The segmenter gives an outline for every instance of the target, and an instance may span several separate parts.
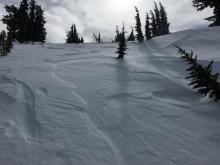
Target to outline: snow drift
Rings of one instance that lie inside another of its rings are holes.
[[[208,28],[200,30],[188,30],[156,38],[139,45],[135,43],[128,43],[128,54],[124,61],[117,61],[115,52],[117,45],[113,43],[76,45],[60,44],[28,45],[16,45],[12,53],[8,56],[0,59],[0,164],[9,165],[73,165],[77,164],[84,165],[163,165],[196,165],[215,165],[220,163],[220,117],[219,104],[206,98],[202,98],[194,93],[191,87],[187,86],[188,82],[184,79],[187,73],[185,72],[186,66],[176,54],[175,44],[188,50],[192,49],[197,53],[201,63],[207,64],[211,59],[215,60],[215,72],[220,72],[220,57],[219,52],[220,34],[220,28]]]

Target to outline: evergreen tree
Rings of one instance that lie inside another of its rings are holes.
[[[36,2],[35,0],[31,0],[30,2],[29,13],[29,25],[28,32],[29,36],[28,40],[31,41],[35,41],[34,35],[35,29],[35,20],[36,14],[35,16],[36,10]]]
[[[118,24],[116,27],[116,33],[114,42],[119,42],[120,34],[119,33]]]
[[[135,39],[133,27],[130,28],[132,29],[130,34],[127,40],[128,41],[135,41]]]
[[[12,37],[13,39],[17,39],[17,34],[16,36],[18,29],[18,8],[13,5],[9,6],[10,5],[5,5],[5,9],[7,13],[7,15],[4,15],[2,19],[3,24],[6,24],[7,25],[7,29],[10,33],[11,31]]]
[[[101,34],[100,33],[98,34],[97,43],[101,43],[102,38],[101,40]]]
[[[206,96],[207,95],[209,95],[209,97],[215,97],[215,101],[218,101],[220,98],[220,83],[218,82],[218,78],[219,74],[212,75],[212,68],[214,61],[212,61],[205,67],[200,64],[198,64],[197,57],[197,55],[195,58],[192,50],[191,53],[189,53],[179,47],[177,47],[178,49],[178,54],[180,54],[183,61],[188,63],[191,66],[186,70],[189,72],[189,76],[185,79],[189,79],[192,81],[188,84],[192,86],[193,86],[194,89],[196,89],[198,94]]]
[[[12,33],[9,32],[6,36],[6,32],[4,31],[3,30],[0,34],[0,55],[2,56],[6,56],[11,50],[13,46],[12,39]]]
[[[160,16],[161,22],[160,20],[161,28],[161,35],[169,34],[169,30],[170,24],[168,23],[168,19],[166,11],[164,6],[160,3],[159,2],[160,8]]]
[[[124,24],[121,32],[119,32],[119,39],[118,48],[116,52],[118,55],[117,59],[123,59],[124,57],[124,55],[126,55],[127,48],[127,44],[125,36],[125,29]]]
[[[161,21],[160,12],[158,8],[157,4],[154,0],[154,12],[156,25],[157,31],[157,36],[161,35],[162,32],[160,31],[162,30],[161,25]]]
[[[84,43],[84,41],[83,37],[81,37],[80,42],[80,43]]]
[[[22,0],[21,4],[20,2],[18,17],[18,38],[17,38],[19,42],[23,43],[24,42],[28,41],[28,31],[29,19],[28,8],[29,10],[28,1],[26,0]]]
[[[151,21],[150,26],[151,24],[150,29],[152,37],[154,37],[158,36],[158,34],[156,20],[155,16],[152,10],[150,10],[151,19],[150,17]]]
[[[213,10],[214,16],[212,16],[208,18],[205,19],[211,22],[214,22],[209,25],[212,26],[220,26],[220,1],[218,0],[193,0],[192,3],[193,1],[193,6],[197,8],[198,11],[201,11],[208,7],[213,8]]]
[[[147,12],[146,14],[146,19],[145,32],[146,39],[148,40],[152,38],[151,35],[150,22],[149,14]]]
[[[72,25],[70,30],[67,34],[67,38],[66,42],[69,43],[79,43],[80,41],[76,27],[75,23],[74,25]]]
[[[135,7],[136,12],[135,21],[136,19],[136,24],[135,28],[137,33],[136,37],[139,43],[143,42],[144,41],[144,37],[142,31],[141,27],[142,29],[141,24],[140,15],[137,7]]]
[[[44,26],[46,22],[44,16],[44,12],[41,7],[42,6],[36,5],[36,10],[34,24],[33,33],[33,37],[32,41],[37,42],[45,42],[46,38],[46,30]]]

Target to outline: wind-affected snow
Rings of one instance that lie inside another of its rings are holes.
[[[220,72],[220,28],[210,28],[199,30],[188,30],[156,38],[143,44],[129,43],[128,56],[122,61],[117,61],[115,53],[117,44],[111,43],[98,44],[70,45],[65,44],[23,45],[16,44],[10,56],[0,58],[0,165],[147,165],[216,165],[220,163],[220,104],[209,99],[200,97],[188,86],[185,78],[187,74],[185,70],[187,66],[182,62],[176,53],[175,44],[189,50],[193,49],[202,64],[207,64],[211,59],[215,60],[214,72]]]

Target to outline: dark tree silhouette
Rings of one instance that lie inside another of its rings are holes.
[[[29,16],[28,12],[29,8],[28,1],[26,0],[22,0],[21,4],[20,2],[18,17],[18,38],[17,38],[19,42],[23,43],[24,42],[28,41],[28,30],[29,20]]]
[[[220,26],[220,1],[218,0],[193,0],[192,3],[193,1],[193,6],[197,8],[198,11],[201,11],[208,7],[213,8],[213,11],[214,15],[210,17],[209,17],[205,19],[213,23],[210,24],[210,26]]]
[[[34,36],[34,32],[35,28],[34,30],[35,26],[34,28],[35,24],[35,19],[36,15],[35,17],[36,7],[36,2],[35,0],[31,0],[30,2],[29,13],[29,25],[28,32],[29,36],[28,40],[30,41],[34,41],[35,40]]]
[[[158,36],[162,34],[161,30],[162,32],[162,29],[161,24],[162,26],[161,21],[160,12],[156,2],[154,0],[154,12],[156,24],[157,34]]]
[[[119,32],[119,39],[118,48],[116,52],[118,55],[117,59],[123,59],[124,57],[124,55],[126,55],[127,48],[127,44],[125,36],[125,29],[124,24],[121,32]]]
[[[67,34],[67,37],[66,42],[69,43],[79,43],[79,41],[80,43],[78,34],[75,23],[74,25],[72,25],[70,30]]]
[[[128,41],[135,41],[135,37],[133,27],[131,27],[131,32],[127,40]]]
[[[152,37],[154,37],[158,36],[157,26],[155,16],[152,10],[150,10],[151,19],[150,17],[151,21],[151,24],[150,22],[151,27],[151,29],[150,27]]]
[[[150,22],[149,14],[147,12],[146,14],[146,18],[145,31],[145,35],[147,40],[151,39],[153,37],[151,35]]]
[[[44,26],[46,22],[44,16],[44,12],[41,7],[41,6],[37,5],[36,1],[34,0],[30,0],[30,3],[28,3],[28,0],[22,0],[18,8],[12,5],[10,6],[6,5],[5,7],[7,14],[3,16],[3,20],[2,18],[3,23],[7,25],[7,29],[10,33],[12,37],[13,40],[16,40],[22,43],[27,42],[44,42],[46,37],[46,30]]]
[[[136,22],[136,24],[135,28],[137,33],[136,37],[138,42],[140,43],[144,41],[144,36],[143,36],[141,24],[140,15],[137,7],[135,7],[136,14],[135,18]]]
[[[13,5],[5,5],[5,9],[8,14],[3,16],[2,20],[3,24],[6,24],[7,25],[7,29],[10,33],[11,32],[13,40],[14,39],[18,38],[17,37],[18,25],[18,8]]]
[[[168,19],[167,14],[165,8],[162,4],[163,3],[159,3],[160,9],[160,18],[161,30],[160,34],[162,35],[169,34],[169,30],[170,24],[168,23]]]
[[[2,31],[0,34],[0,55],[2,56],[6,56],[11,50],[13,46],[12,40],[12,36],[11,38],[12,34],[10,33],[7,34],[7,36],[5,31]]]
[[[44,16],[44,12],[41,7],[42,6],[37,5],[36,7],[36,11],[34,25],[33,37],[33,41],[38,42],[45,42],[46,36],[46,30],[44,26],[46,22]]]
[[[196,89],[197,93],[201,95],[205,96],[209,95],[209,97],[215,97],[215,101],[218,101],[220,98],[220,83],[218,82],[218,78],[219,74],[213,74],[212,72],[212,68],[214,61],[212,61],[205,67],[200,64],[198,64],[197,56],[194,57],[194,54],[192,50],[191,53],[186,52],[186,51],[179,47],[177,47],[178,49],[178,54],[180,54],[183,61],[190,65],[190,67],[186,70],[189,72],[189,76],[185,79],[189,79],[192,81],[188,84],[192,86],[193,86],[194,89]]]

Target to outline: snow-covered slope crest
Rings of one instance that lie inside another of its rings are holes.
[[[215,60],[215,72],[220,72],[220,56],[219,52],[220,34],[220,28],[209,28],[198,30],[187,30],[155,38],[140,45],[133,43],[128,44],[128,54],[122,62],[115,59],[116,43],[74,45],[64,44],[25,45],[16,44],[10,56],[0,58],[0,164],[5,165],[114,165],[200,165],[217,165],[220,161],[220,110],[220,104],[206,98],[202,98],[195,94],[184,78],[187,74],[185,70],[187,66],[179,59],[174,46],[178,45],[187,50],[193,50],[197,53],[201,63],[207,64],[211,59]]]

